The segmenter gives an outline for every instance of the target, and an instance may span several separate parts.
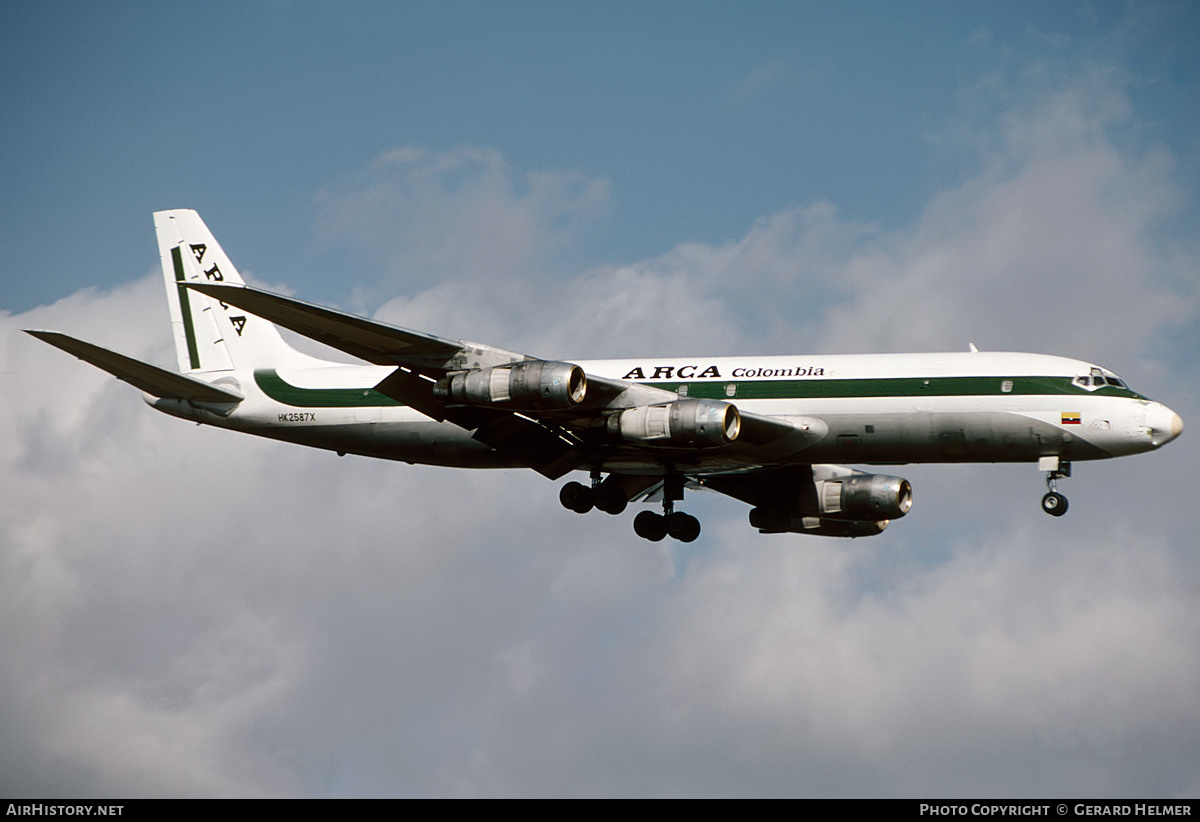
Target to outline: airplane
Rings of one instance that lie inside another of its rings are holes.
[[[874,536],[910,510],[914,494],[908,479],[847,467],[914,463],[1031,462],[1047,475],[1042,509],[1057,518],[1068,510],[1056,481],[1071,475],[1071,463],[1153,451],[1179,436],[1184,426],[1178,413],[1131,390],[1114,372],[1085,361],[1038,354],[969,351],[953,353],[649,358],[573,362],[541,359],[482,344],[412,331],[248,286],[195,210],[169,210],[153,214],[178,362],[177,373],[54,331],[27,332],[133,385],[156,410],[187,420],[327,450],[414,463],[473,468],[528,467],[553,480],[584,470],[590,482],[568,481],[559,490],[560,503],[570,511],[621,514],[631,502],[660,502],[662,513],[644,509],[633,519],[634,532],[643,539],[693,541],[701,534],[699,520],[677,508],[687,489],[711,489],[751,505],[748,522],[761,532],[847,537]],[[363,360],[362,364],[336,363],[300,352],[283,339],[280,326]]]

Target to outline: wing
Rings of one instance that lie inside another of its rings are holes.
[[[397,366],[375,389],[437,420],[446,420],[473,432],[472,437],[554,479],[583,464],[602,461],[598,454],[612,452],[614,436],[627,451],[652,452],[652,459],[695,461],[698,449],[722,447],[725,465],[759,465],[765,453],[793,453],[809,445],[818,434],[811,424],[740,412],[732,404],[707,400],[682,400],[676,393],[651,386],[584,373],[578,366],[533,357],[474,342],[447,339],[394,326],[246,286],[188,282],[187,287],[253,313],[269,321],[374,364]],[[671,438],[672,424],[681,432],[671,443],[658,441]]]
[[[227,404],[240,402],[243,398],[241,394],[229,388],[211,384],[189,376],[166,370],[55,331],[25,329],[27,333],[106,371],[121,380],[155,397],[205,403]]]
[[[388,325],[251,287],[202,283],[187,283],[189,288],[248,311],[300,334],[376,365],[401,365],[445,371],[481,366],[470,364],[472,353],[489,365],[522,359],[520,355],[462,341],[449,340]]]

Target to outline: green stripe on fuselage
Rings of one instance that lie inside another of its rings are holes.
[[[371,388],[305,388],[292,385],[279,376],[275,370],[256,370],[253,377],[261,390],[269,397],[278,402],[295,407],[313,407],[334,408],[357,407],[399,407],[401,403]]]
[[[838,398],[987,396],[1026,395],[1120,396],[1136,399],[1144,399],[1134,392],[1110,385],[1090,392],[1076,385],[1068,377],[1032,376],[1007,378],[966,376],[960,377],[777,380],[711,380],[692,382],[650,382],[646,384],[676,392],[686,384],[688,397],[711,399],[830,399]],[[732,385],[732,394],[727,388]]]

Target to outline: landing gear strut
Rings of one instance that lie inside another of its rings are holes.
[[[601,474],[597,471],[593,472],[590,486],[574,481],[566,483],[560,490],[559,498],[562,505],[566,508],[580,514],[586,513],[594,508],[614,515],[622,513],[628,505],[629,497],[616,478],[612,474],[607,480],[601,481]]]
[[[669,476],[664,479],[663,496],[663,513],[659,515],[651,511],[642,511],[634,519],[634,530],[638,536],[653,541],[660,541],[667,536],[688,544],[697,539],[701,531],[700,523],[696,518],[683,512],[674,510],[674,502],[683,498],[683,476]],[[594,508],[614,515],[622,513],[628,505],[629,495],[616,476],[612,475],[602,481],[599,471],[593,471],[591,486],[575,481],[566,483],[560,490],[559,498],[562,505],[569,510],[582,514],[590,511]]]
[[[695,517],[683,512],[671,512],[660,515],[650,511],[642,511],[635,517],[634,524],[635,533],[642,538],[657,542],[668,536],[688,544],[697,539],[701,531],[700,523]]]
[[[1068,501],[1065,496],[1057,492],[1057,479],[1071,476],[1071,467],[1069,462],[1061,462],[1058,457],[1047,457],[1039,460],[1039,469],[1047,472],[1046,480],[1048,491],[1041,500],[1042,510],[1055,517],[1063,516],[1068,511]]]
[[[660,541],[667,535],[684,543],[690,543],[697,539],[701,531],[700,523],[695,517],[680,511],[674,511],[674,501],[683,499],[683,478],[679,476],[669,476],[664,479],[663,496],[663,514],[659,515],[649,511],[640,512],[635,518],[634,529],[637,535],[652,541]]]

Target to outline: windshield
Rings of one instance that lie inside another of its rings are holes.
[[[1106,386],[1113,386],[1118,388],[1127,389],[1126,385],[1121,379],[1111,372],[1107,372],[1094,366],[1087,375],[1076,376],[1072,383],[1089,390]]]

